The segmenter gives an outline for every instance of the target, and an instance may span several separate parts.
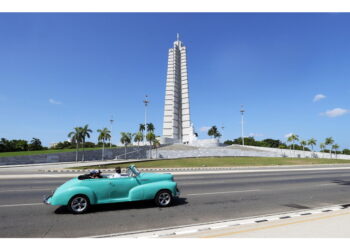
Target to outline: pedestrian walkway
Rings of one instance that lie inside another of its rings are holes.
[[[295,217],[271,221],[242,225],[227,227],[221,229],[205,230],[194,233],[163,236],[169,238],[350,238],[350,209],[346,208],[341,210]]]

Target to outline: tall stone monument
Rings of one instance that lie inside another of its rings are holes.
[[[196,139],[190,117],[189,89],[188,86],[187,60],[186,55],[186,48],[179,39],[179,34],[177,34],[177,40],[174,42],[173,47],[169,49],[166,87],[163,126],[163,130],[162,143],[181,143],[190,144]]]

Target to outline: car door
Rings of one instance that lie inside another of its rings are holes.
[[[112,200],[115,199],[125,199],[129,197],[129,191],[133,188],[139,185],[137,178],[133,177],[123,177],[119,178],[109,178],[111,187],[110,190],[110,197]]]
[[[110,191],[111,187],[109,181],[109,179],[105,178],[102,178],[98,179],[88,179],[84,180],[84,182],[85,186],[89,187],[96,195],[97,201],[97,203],[107,203],[110,198]]]

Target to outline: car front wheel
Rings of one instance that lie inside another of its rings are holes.
[[[172,195],[170,191],[166,190],[162,190],[158,192],[155,198],[155,203],[160,207],[165,207],[169,206],[172,202]]]
[[[77,195],[73,197],[72,197],[68,204],[68,206],[69,210],[75,214],[80,214],[84,213],[88,210],[90,205],[89,200],[85,195]]]

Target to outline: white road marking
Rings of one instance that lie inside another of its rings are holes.
[[[213,226],[209,228],[213,229],[211,230],[218,229],[224,228],[230,226],[228,225],[217,225],[219,226]]]
[[[193,196],[208,195],[220,194],[233,193],[249,192],[256,192],[261,190],[256,189],[254,190],[240,190],[232,191],[220,192],[204,193],[200,193],[188,194],[184,194],[184,196]]]
[[[334,186],[339,184],[333,183],[327,183],[325,184],[320,184],[317,186]]]
[[[45,191],[52,190],[55,188],[47,189],[49,188],[43,189],[37,189],[33,188],[35,189],[18,189],[4,190],[0,190],[0,192],[16,192],[31,191]]]
[[[199,231],[195,229],[191,229],[193,230],[178,231],[174,233],[177,235],[179,235],[186,234],[195,233]]]
[[[9,207],[24,206],[32,206],[43,205],[43,203],[30,203],[28,204],[12,204],[4,205],[0,205],[0,209],[2,207]]]

